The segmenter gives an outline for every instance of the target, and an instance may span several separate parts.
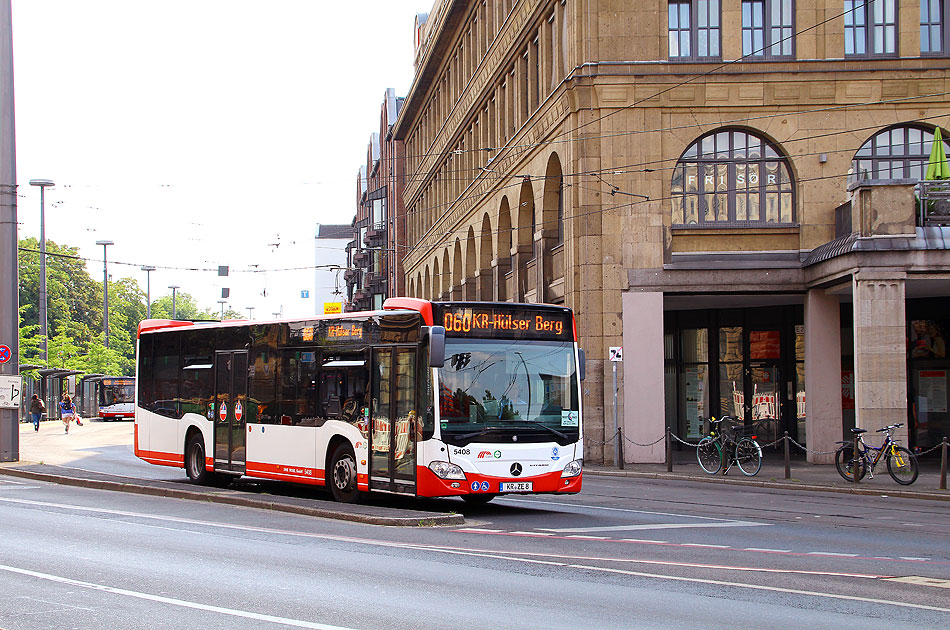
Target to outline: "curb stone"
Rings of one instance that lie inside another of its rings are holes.
[[[239,494],[226,494],[220,491],[206,492],[161,486],[83,478],[32,471],[9,466],[0,465],[0,474],[39,481],[95,489],[231,505],[284,512],[302,515],[376,525],[411,527],[454,526],[465,524],[464,514],[442,514],[427,512],[417,512],[411,516],[398,516],[353,512],[260,498]],[[405,511],[392,508],[380,508],[389,511]],[[333,504],[339,507],[346,504]]]
[[[890,497],[942,501],[950,501],[950,491],[919,491],[903,490],[899,488],[891,489],[880,489],[864,487],[831,486],[811,484],[804,484],[775,481],[760,481],[749,479],[728,478],[721,476],[707,476],[679,475],[671,473],[584,469],[584,475],[638,478],[664,480],[673,480],[706,483],[715,483],[731,485],[740,485],[773,489],[792,490],[801,490],[815,492],[826,492],[872,496],[880,496],[885,494]]]

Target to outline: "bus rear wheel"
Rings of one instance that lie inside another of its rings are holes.
[[[185,456],[185,467],[187,476],[192,482],[203,485],[211,485],[214,474],[206,469],[206,464],[204,440],[201,433],[194,433],[189,439],[186,447]]]
[[[330,462],[328,484],[334,500],[345,503],[354,503],[358,501],[359,495],[357,484],[357,472],[355,455],[348,443],[341,443],[334,450]]]

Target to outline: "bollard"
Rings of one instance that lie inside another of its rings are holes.
[[[940,484],[939,488],[942,490],[947,490],[947,469],[948,447],[948,438],[944,436],[941,447],[941,463]]]
[[[859,458],[859,452],[858,448],[859,440],[858,434],[855,434],[853,441],[853,452],[852,469],[853,483],[859,483],[859,471],[860,467]]]
[[[667,472],[672,472],[673,468],[672,457],[672,444],[671,431],[669,427],[667,427],[666,434],[666,454]]]
[[[619,449],[619,469],[622,470],[624,469],[624,450],[623,435],[622,430],[619,426],[617,429],[617,434]]]
[[[786,480],[790,479],[790,467],[789,436],[787,431],[785,431],[783,441],[784,439],[784,453],[785,475]]]

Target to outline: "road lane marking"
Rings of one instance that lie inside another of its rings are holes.
[[[841,557],[854,558],[858,557],[858,554],[852,553],[824,552],[826,551],[812,551],[807,553],[807,555],[820,556]]]
[[[525,503],[544,506],[555,506],[568,507],[576,509],[596,510],[617,512],[643,514],[665,516],[670,516],[682,518],[727,522],[733,520],[723,518],[681,514],[625,508],[619,508],[604,506],[593,506],[543,500],[518,499],[511,497],[496,498],[496,502],[517,503]]]
[[[699,528],[745,527],[769,526],[769,524],[743,521],[725,521],[714,523],[674,523],[640,524],[578,528],[537,528],[541,531],[564,534],[640,530],[653,530]]]
[[[675,547],[685,547],[706,546],[731,550],[770,554],[784,554],[800,557],[811,557],[829,555],[858,560],[882,560],[900,563],[912,562],[939,565],[949,565],[949,561],[938,561],[926,558],[904,558],[898,559],[886,557],[866,557],[855,554],[833,554],[829,552],[795,552],[783,549],[755,548],[738,548],[725,545],[720,546],[672,542],[661,540],[622,538],[618,539],[604,538],[602,542],[611,543],[642,544]],[[535,532],[529,532],[494,530],[479,530],[477,533],[499,536],[509,536],[536,537],[541,535]],[[551,539],[564,540],[576,540],[577,536],[556,536],[550,535]],[[468,529],[452,529],[451,532],[469,533],[475,531]]]
[[[632,576],[684,582],[697,583],[782,593],[859,602],[875,604],[893,605],[893,606],[923,610],[950,613],[950,608],[945,608],[920,604],[848,595],[808,591],[803,590],[744,583],[738,583],[719,580],[655,574],[618,569],[571,564],[568,568],[573,568],[628,575]]]
[[[929,586],[950,589],[950,580],[918,576],[905,576],[899,577],[885,578],[886,580],[896,582],[906,583],[921,586]]]
[[[354,630],[349,628],[257,613],[199,603],[185,600],[118,588],[20,568],[0,564],[0,570],[62,584],[150,601],[199,610],[289,626],[319,630]]]

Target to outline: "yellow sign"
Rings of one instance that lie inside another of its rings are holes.
[[[324,314],[338,314],[342,313],[342,302],[324,302]]]

